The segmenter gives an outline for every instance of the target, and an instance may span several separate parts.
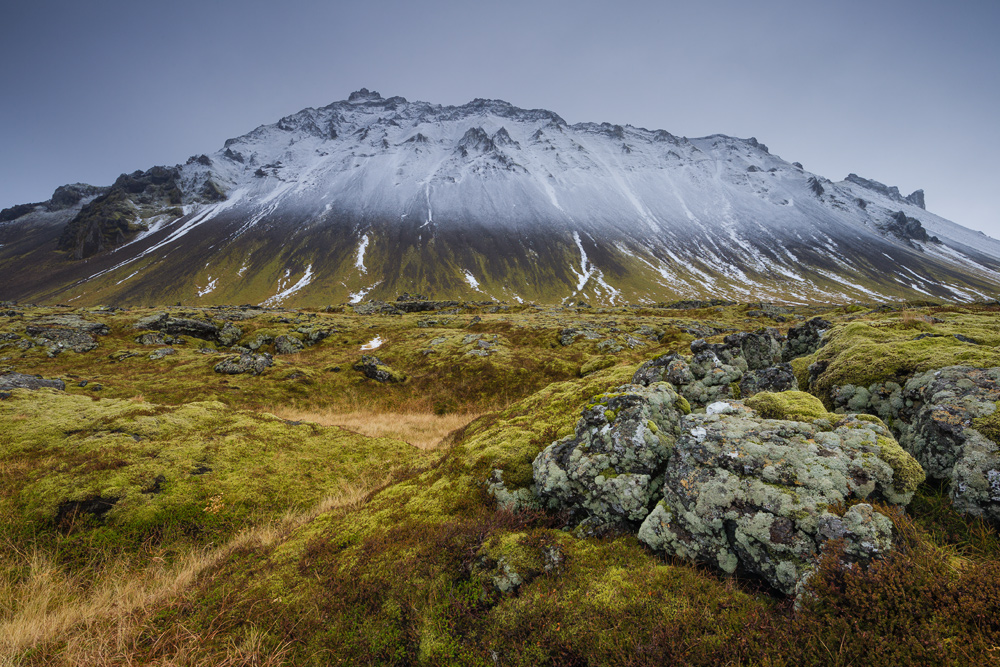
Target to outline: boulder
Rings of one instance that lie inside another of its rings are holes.
[[[228,375],[243,374],[259,375],[267,368],[273,366],[273,360],[270,354],[253,354],[245,353],[240,355],[228,356],[220,362],[214,366],[215,372]]]
[[[34,343],[47,348],[48,356],[55,357],[63,351],[70,350],[79,353],[90,351],[98,346],[95,336],[105,335],[109,334],[109,328],[103,323],[87,320],[76,314],[47,316],[34,321],[26,327],[26,333],[34,338]]]
[[[817,351],[822,345],[822,335],[833,326],[830,322],[819,317],[815,317],[797,327],[789,328],[782,352],[782,360],[786,362],[796,358],[809,355]]]
[[[354,370],[360,371],[368,378],[383,383],[399,383],[404,382],[407,378],[406,374],[401,371],[398,371],[383,363],[378,357],[371,355],[363,355],[360,361],[353,365]]]
[[[679,433],[681,417],[689,408],[684,400],[669,384],[660,382],[650,386],[626,385],[592,398],[584,410],[573,435],[551,444],[534,459],[532,466],[537,495],[552,509],[571,509],[587,526],[596,528],[621,524],[636,526],[647,516],[660,491],[665,465]]]
[[[132,327],[136,329],[145,329],[158,331],[176,336],[188,336],[210,341],[218,340],[220,328],[210,322],[188,318],[181,318],[169,316],[166,312],[160,312],[141,318]]]
[[[243,334],[243,330],[240,328],[227,321],[218,332],[217,337],[218,342],[223,346],[230,347],[234,345],[239,341]]]
[[[40,376],[35,376],[18,373],[8,373],[0,375],[0,390],[25,389],[34,390],[44,388],[51,388],[61,390],[65,390],[65,385],[64,381],[56,379],[45,379]]]
[[[734,398],[733,388],[744,374],[738,367],[724,363],[712,349],[702,349],[689,361],[677,354],[668,354],[646,362],[641,365],[632,378],[632,383],[647,386],[663,381],[671,383],[678,392],[693,406],[702,407],[721,398]]]
[[[86,333],[74,330],[67,329],[29,326],[25,332],[34,337],[34,343],[47,349],[48,356],[53,357],[67,350],[79,353],[83,353],[95,349],[98,345],[94,337]]]
[[[789,363],[781,363],[768,368],[750,371],[744,374],[738,383],[740,391],[740,397],[745,398],[761,392],[781,392],[799,389],[796,377]]]
[[[274,349],[276,354],[295,354],[304,350],[304,345],[302,341],[296,337],[285,335],[278,335],[274,341]]]
[[[839,509],[858,501],[880,500],[900,504],[908,503],[923,476],[913,459],[903,452],[882,423],[871,418],[827,414],[817,399],[810,405],[802,392],[788,392],[796,396],[759,394],[758,404],[767,414],[793,416],[797,419],[768,419],[745,403],[729,400],[710,405],[706,413],[686,416],[665,470],[662,498],[640,526],[639,539],[655,550],[716,566],[729,573],[739,572],[761,578],[776,590],[790,595],[814,566],[825,544],[832,539],[843,538],[848,559],[861,562],[884,555],[892,547],[892,523],[868,504],[855,504],[846,511]]]
[[[876,415],[892,425],[902,446],[923,466],[929,478],[947,483],[952,502],[958,511],[1000,522],[1000,412],[996,409],[1000,396],[1000,368],[985,369],[960,366],[951,366],[915,375],[903,384],[892,382],[874,384],[866,388],[848,385],[834,387],[830,397],[837,411],[864,411]]]
[[[268,334],[260,333],[256,333],[248,342],[247,340],[245,347],[253,351],[256,351],[273,341],[274,337]]]

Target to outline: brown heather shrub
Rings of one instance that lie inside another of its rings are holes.
[[[958,568],[949,551],[934,546],[911,518],[894,508],[883,507],[879,509],[892,517],[902,544],[897,551],[867,567],[841,568],[839,551],[831,549],[824,556],[817,571],[807,584],[808,595],[803,599],[801,611],[793,613],[789,605],[783,614],[760,615],[752,625],[752,634],[760,634],[760,643],[740,645],[741,656],[749,663],[822,667],[856,665],[898,667],[905,665],[996,665],[1000,659],[1000,564],[995,561],[963,561]]]

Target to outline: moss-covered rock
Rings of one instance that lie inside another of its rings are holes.
[[[354,369],[361,372],[366,377],[381,383],[401,383],[406,381],[407,377],[406,373],[393,368],[383,362],[377,357],[369,355],[362,355],[361,360],[353,366]]]
[[[802,391],[787,391],[778,393],[766,392],[759,393],[745,400],[745,404],[756,411],[763,417],[767,419],[774,419],[812,422],[818,419],[830,419],[832,415],[828,413],[822,402],[810,394]]]

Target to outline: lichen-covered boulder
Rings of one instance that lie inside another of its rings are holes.
[[[710,405],[706,414],[693,414],[682,419],[681,432],[666,466],[662,499],[639,528],[639,539],[656,550],[714,565],[729,573],[739,571],[761,577],[776,589],[789,595],[812,568],[824,544],[830,539],[844,538],[848,556],[861,561],[881,555],[891,547],[892,533],[890,520],[868,507],[858,506],[842,514],[836,509],[858,500],[879,500],[906,505],[924,476],[914,461],[901,450],[885,426],[875,418],[826,414],[818,400],[810,406],[801,392],[786,392],[797,396],[757,394],[757,404],[770,414],[795,418],[769,419],[740,401],[725,401]]]
[[[65,351],[72,351],[78,353],[83,353],[95,349],[98,345],[96,336],[106,335],[110,332],[108,326],[102,323],[90,321],[74,314],[54,315],[37,319],[26,327],[25,332],[30,336],[34,337],[34,343],[47,349],[48,357],[54,357]]]
[[[304,350],[304,345],[302,341],[296,337],[285,335],[280,335],[275,338],[274,343],[274,349],[277,354],[295,354]]]
[[[274,337],[268,334],[258,332],[246,342],[245,347],[253,351],[256,351],[270,343],[274,340]]]
[[[851,385],[835,386],[831,392],[831,400],[837,411],[864,411],[877,415],[893,427],[903,448],[912,454],[925,470],[929,478],[947,482],[952,503],[958,511],[1000,522],[1000,431],[991,425],[1000,421],[996,403],[1000,400],[1000,368],[975,368],[963,366],[950,366],[915,375],[903,384],[891,381],[863,387]]]
[[[635,525],[644,520],[661,491],[664,468],[679,432],[680,422],[687,404],[668,383],[658,383],[650,386],[626,385],[592,398],[582,413],[575,434],[550,445],[533,460],[533,474],[537,495],[552,509],[572,509],[593,527],[631,523]]]
[[[210,341],[217,339],[220,331],[219,327],[210,322],[188,318],[171,317],[167,312],[160,312],[138,319],[132,328],[155,330],[177,336],[183,335]]]
[[[273,366],[273,360],[270,354],[255,354],[243,353],[243,354],[227,357],[213,367],[216,373],[233,375],[248,373],[246,374],[257,375],[263,373],[266,368]]]
[[[170,347],[163,347],[165,348],[160,348],[152,352],[148,357],[152,360],[159,360],[164,358],[167,356],[175,355],[177,351]]]
[[[786,362],[796,358],[812,354],[822,346],[822,335],[833,326],[830,322],[819,317],[814,317],[798,327],[789,328],[782,352],[782,360]]]
[[[776,328],[763,328],[753,332],[739,332],[725,336],[722,344],[711,344],[699,339],[692,342],[691,349],[695,355],[705,351],[711,351],[725,364],[737,367],[743,372],[766,368],[782,362],[782,349],[785,338]]]
[[[668,354],[643,363],[633,376],[631,383],[648,386],[658,382],[669,382],[692,405],[700,407],[717,400],[734,397],[733,389],[744,374],[738,367],[724,363],[712,349],[703,349],[688,360],[676,354]]]
[[[219,343],[224,346],[230,347],[236,344],[243,335],[243,330],[230,322],[227,321],[222,328],[218,331],[217,338]]]
[[[798,390],[799,386],[791,365],[787,363],[781,363],[767,368],[749,371],[742,376],[738,383],[741,399],[762,392],[780,392]]]
[[[360,362],[353,364],[354,370],[360,371],[367,377],[381,383],[400,383],[406,381],[407,376],[404,372],[394,369],[380,360],[378,357],[370,355],[363,355]]]

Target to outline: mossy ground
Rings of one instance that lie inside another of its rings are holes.
[[[631,536],[577,540],[556,514],[499,509],[486,484],[495,470],[513,494],[531,484],[531,461],[549,443],[570,433],[589,399],[627,381],[641,360],[686,348],[695,335],[794,324],[747,316],[747,305],[679,311],[657,308],[602,309],[465,305],[454,312],[359,316],[349,312],[245,311],[250,319],[232,319],[246,343],[257,334],[309,336],[296,329],[329,330],[330,335],[295,355],[275,355],[275,365],[258,376],[222,376],[212,371],[224,351],[218,344],[187,337],[173,356],[151,361],[153,347],[136,344],[134,322],[155,310],[86,310],[82,316],[110,325],[95,351],[48,356],[42,348],[20,349],[17,340],[0,340],[0,369],[64,379],[68,390],[14,391],[0,402],[0,514],[6,548],[0,558],[0,664],[259,664],[706,665],[989,664],[1000,635],[1000,540],[993,526],[954,513],[942,491],[923,485],[898,528],[911,545],[872,569],[845,577],[834,568],[822,569],[812,585],[815,598],[800,611],[748,581],[655,556]],[[921,370],[919,365],[958,358],[951,330],[981,342],[972,358],[987,362],[1000,338],[995,306],[957,309],[925,308],[918,312],[944,321],[924,324],[948,336],[909,340],[919,332],[899,313],[852,308],[802,309],[789,315],[822,315],[838,324],[828,344],[809,359],[830,360],[835,377],[845,377],[854,355],[884,342],[893,363],[865,377]],[[426,452],[397,439],[371,438],[337,428],[285,422],[261,411],[264,405],[327,411],[485,413]],[[26,618],[50,618],[106,589],[111,577],[137,578],[205,552],[192,574],[140,603],[97,609],[42,634],[14,633]],[[374,354],[409,377],[403,384],[379,384],[352,370],[364,344],[378,336],[385,342]],[[32,610],[41,590],[38,559],[53,563],[67,592]],[[0,320],[0,333],[24,334],[31,321],[67,308],[17,308],[25,314]],[[222,321],[237,310],[175,309],[169,314]],[[597,335],[563,347],[558,334],[566,326],[594,331]],[[352,485],[360,491],[349,503],[318,503]],[[115,499],[104,512],[88,512],[94,499]],[[905,347],[914,342],[930,346],[924,358]],[[639,335],[642,326],[660,332],[658,340]],[[621,344],[622,351],[609,355],[605,339]],[[626,335],[644,342],[631,350]]]

